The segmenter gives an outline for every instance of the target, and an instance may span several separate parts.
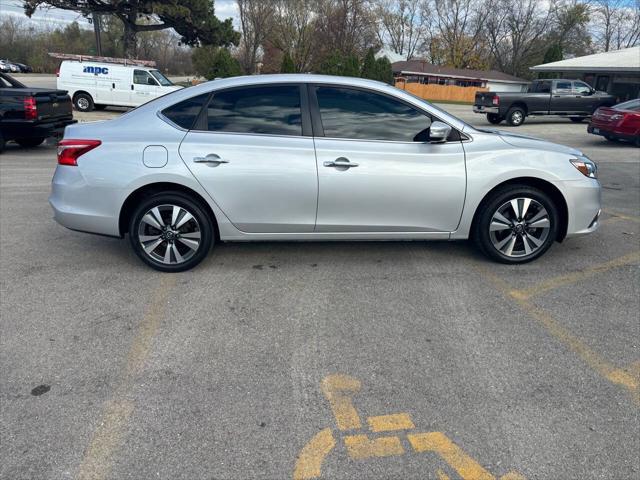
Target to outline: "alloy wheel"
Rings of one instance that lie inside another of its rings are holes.
[[[80,110],[87,110],[89,107],[89,102],[86,98],[82,97],[77,99],[77,105]]]
[[[525,257],[533,254],[544,246],[551,228],[551,222],[549,214],[541,203],[531,198],[525,197],[518,197],[510,200],[501,205],[492,216],[489,228],[489,234],[492,245],[499,252],[508,257]]]
[[[170,204],[163,204],[152,208],[145,213],[140,220],[138,227],[138,240],[144,252],[155,261],[167,265],[176,265],[184,263],[193,257],[201,246],[202,234],[200,226],[194,215],[184,207]]]

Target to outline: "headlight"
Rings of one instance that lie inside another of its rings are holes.
[[[584,175],[591,178],[597,178],[597,166],[595,163],[585,156],[580,156],[580,157],[569,160],[576,169],[577,169]]]

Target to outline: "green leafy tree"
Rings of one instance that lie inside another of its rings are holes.
[[[361,72],[361,77],[369,79],[377,79],[377,68],[376,61],[373,48],[369,48],[364,59]]]
[[[393,85],[394,83],[394,79],[392,67],[390,61],[385,57],[381,57],[376,60],[376,78],[374,79]]]
[[[280,73],[296,73],[296,70],[294,62],[289,52],[285,52],[283,56],[282,62],[281,64]]]
[[[95,13],[117,17],[123,24],[123,51],[128,58],[136,57],[136,35],[141,32],[157,31],[171,28],[179,34],[183,43],[189,45],[200,45],[227,46],[239,42],[239,33],[233,30],[231,18],[221,21],[215,16],[213,2],[209,0],[88,0],[24,0],[25,13],[30,17],[39,6],[51,6],[59,9],[75,11],[87,16]]]
[[[204,46],[194,49],[192,56],[192,63],[196,73],[210,80],[217,78],[222,78],[242,75],[243,71],[238,60],[231,55],[228,49],[221,47]]]

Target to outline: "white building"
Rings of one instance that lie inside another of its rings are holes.
[[[551,73],[560,78],[579,79],[584,81],[598,90],[605,91],[618,97],[620,101],[640,97],[640,46],[614,51],[600,53],[543,64],[531,67],[532,71],[542,73]]]

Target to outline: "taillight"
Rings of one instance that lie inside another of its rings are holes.
[[[57,154],[58,160],[58,164],[63,165],[77,166],[77,160],[80,156],[101,145],[101,140],[62,139],[58,144]]]
[[[495,95],[492,99],[492,105],[497,106],[499,106],[499,96]]]
[[[56,71],[56,77],[59,77],[60,75],[60,71],[59,67]]]
[[[25,120],[37,120],[38,116],[37,111],[37,106],[35,97],[24,97],[24,102]]]

